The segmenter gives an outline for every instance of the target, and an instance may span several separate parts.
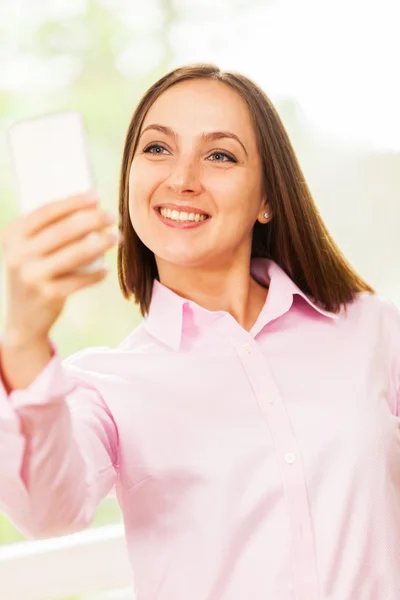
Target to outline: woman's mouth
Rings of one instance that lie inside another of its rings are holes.
[[[190,212],[190,209],[186,210],[180,210],[163,207],[156,207],[154,210],[164,224],[170,227],[184,229],[189,229],[201,226],[211,218],[209,215],[195,211]]]

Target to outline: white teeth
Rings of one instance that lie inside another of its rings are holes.
[[[193,221],[197,222],[205,220],[207,216],[202,214],[196,213],[189,213],[182,211],[173,210],[164,208],[160,208],[160,212],[163,217],[171,219],[177,221]]]

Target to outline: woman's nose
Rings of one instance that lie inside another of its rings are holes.
[[[195,165],[186,163],[186,164],[178,164],[171,174],[169,180],[169,188],[176,194],[194,194],[200,192],[201,188],[199,169]]]

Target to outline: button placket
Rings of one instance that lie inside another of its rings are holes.
[[[290,420],[290,416],[269,367],[268,357],[259,349],[255,339],[247,341],[232,330],[229,321],[218,324],[234,347],[245,370],[248,379],[253,389],[255,398],[263,415],[268,429],[275,443],[277,452],[277,460],[286,467],[282,469],[282,482],[285,496],[287,499],[290,522],[293,538],[293,558],[294,580],[298,593],[307,598],[318,597],[319,589],[315,551],[311,520],[307,497],[306,481],[300,453]],[[303,535],[296,535],[296,531],[300,522],[303,528]]]

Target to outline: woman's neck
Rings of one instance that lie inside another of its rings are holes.
[[[235,319],[246,331],[250,331],[257,319],[266,301],[268,289],[255,280],[250,274],[248,265],[246,268],[226,270],[221,272],[215,271],[201,271],[191,268],[183,270],[179,269],[161,268],[160,279],[161,283],[182,297],[192,301],[210,311],[225,311],[231,314]]]

